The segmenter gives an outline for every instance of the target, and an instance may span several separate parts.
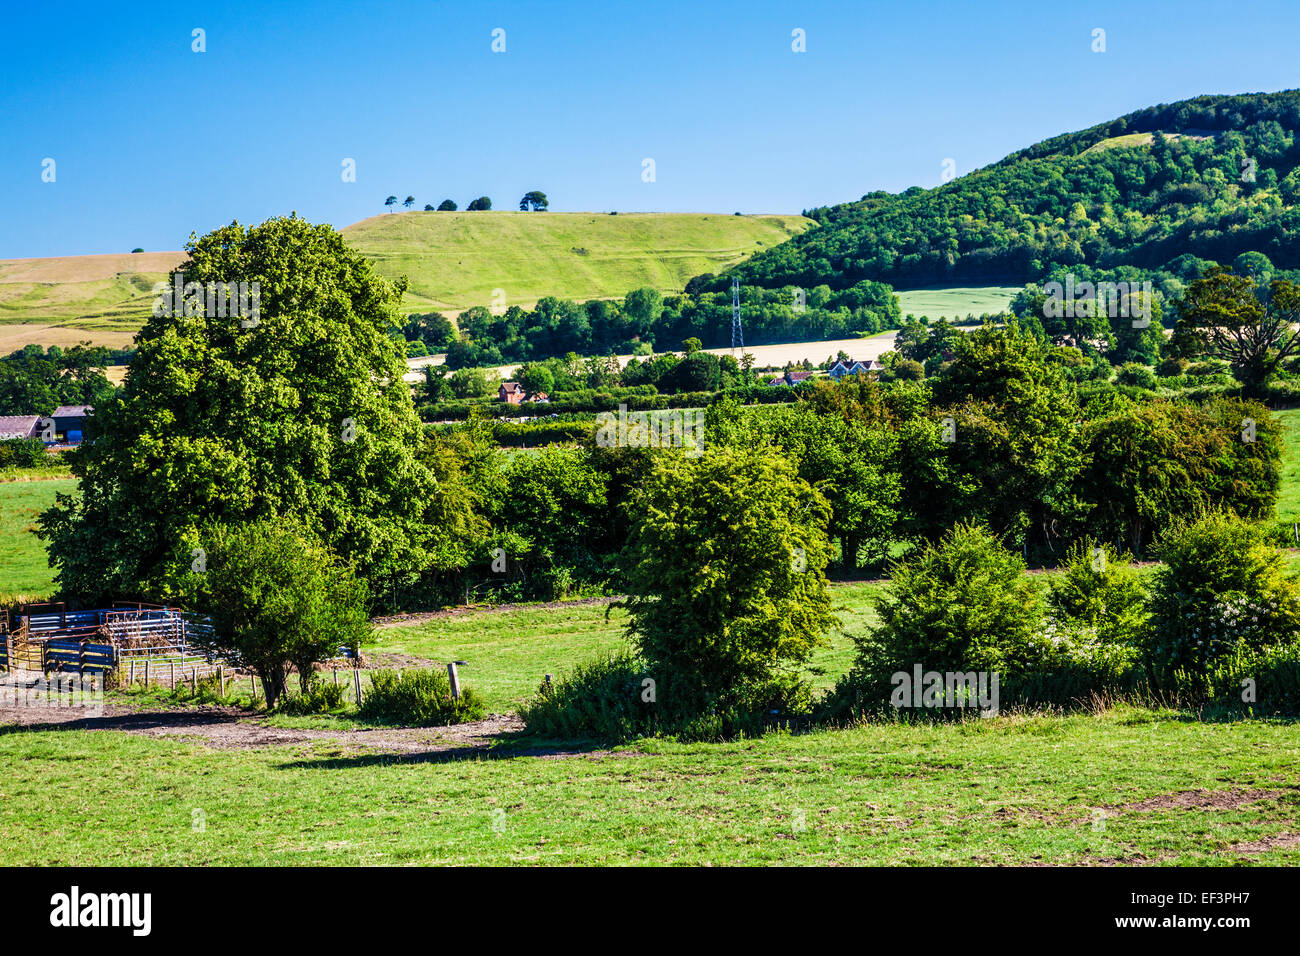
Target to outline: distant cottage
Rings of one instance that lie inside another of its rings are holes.
[[[529,395],[520,383],[513,381],[503,382],[499,389],[498,395],[500,400],[512,405],[519,405],[526,402],[530,403],[549,404],[550,400],[548,394],[542,391]]]
[[[812,372],[801,370],[788,370],[780,377],[772,379],[768,384],[774,386],[793,386],[807,380],[812,376]]]
[[[881,363],[875,360],[860,361],[851,359],[846,361],[838,361],[827,373],[830,378],[837,381],[846,376],[860,374],[864,375],[874,371],[879,371],[882,367]]]

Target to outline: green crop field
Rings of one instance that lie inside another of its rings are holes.
[[[968,315],[980,316],[987,313],[997,313],[1005,310],[1011,300],[1021,289],[1017,286],[978,286],[974,287],[938,287],[897,292],[903,315],[927,316],[934,321],[944,316],[950,321],[966,319]]]
[[[634,288],[649,286],[665,291],[680,291],[692,276],[719,271],[807,229],[813,222],[798,215],[738,216],[719,214],[619,213],[530,213],[491,211],[446,213],[416,212],[377,215],[342,230],[350,245],[374,261],[379,272],[388,276],[408,275],[411,284],[403,305],[413,310],[442,310],[454,313],[474,305],[492,306],[495,289],[504,291],[504,305],[530,306],[545,295],[580,300],[622,296]]]
[[[49,596],[53,588],[53,571],[47,566],[45,545],[34,533],[35,518],[54,503],[56,493],[70,493],[76,490],[77,480],[69,477],[48,479],[0,481],[0,603],[8,603],[21,597],[36,598]]]

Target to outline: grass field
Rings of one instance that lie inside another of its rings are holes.
[[[1282,470],[1277,506],[1277,518],[1288,523],[1300,522],[1300,409],[1289,409],[1275,413],[1283,427]]]
[[[52,592],[54,572],[47,566],[45,544],[33,534],[36,516],[53,504],[57,493],[70,493],[76,490],[77,480],[71,477],[43,478],[33,480],[14,480],[0,481],[0,604],[14,601],[21,597],[30,598],[46,597]]]
[[[1292,725],[1263,722],[1199,723],[1174,713],[1121,709],[1094,716],[997,718],[953,724],[880,724],[797,736],[780,733],[730,744],[686,745],[656,741],[610,752],[549,753],[498,747],[495,758],[377,754],[326,743],[226,750],[111,731],[0,729],[0,863],[7,865],[580,864],[1172,864],[1299,863],[1300,741]]]
[[[1017,286],[984,286],[980,287],[938,287],[897,292],[903,315],[927,316],[933,320],[945,317],[950,321],[967,319],[968,315],[978,316],[1002,312],[1021,288]]]
[[[34,259],[0,260],[0,352],[8,352],[30,343],[67,346],[85,340],[112,347],[125,347],[151,308],[153,283],[166,280],[167,272],[186,258],[182,252],[79,256]]]
[[[408,275],[411,287],[402,303],[410,310],[443,310],[456,313],[474,305],[492,306],[494,289],[504,290],[504,305],[530,306],[544,295],[579,300],[622,296],[634,288],[649,286],[665,291],[680,291],[692,276],[729,267],[808,228],[813,222],[798,215],[736,216],[723,214],[605,213],[529,213],[493,211],[483,212],[381,214],[343,229],[350,245],[373,260],[384,276]]]
[[[171,719],[160,699],[137,695],[137,707],[151,711],[132,733],[37,718],[35,726],[0,725],[0,865],[409,865],[413,864],[1168,865],[1300,864],[1300,739],[1293,722],[1202,722],[1185,713],[1121,707],[1067,716],[1011,714],[952,723],[875,723],[798,735],[780,732],[727,744],[684,744],[656,739],[606,751],[575,742],[520,741],[508,730],[486,742],[406,735],[404,748],[352,719],[244,717],[247,735],[231,736],[230,716],[189,711],[203,726],[182,722],[162,739],[154,733]],[[624,612],[596,603],[461,611],[382,630],[368,654],[380,666],[410,667],[461,658],[463,680],[484,695],[489,711],[513,711],[543,677],[623,644]],[[873,624],[878,582],[833,584],[841,625],[813,662],[819,686],[829,686],[852,662],[851,634]]]
[[[607,608],[606,603],[571,603],[556,607],[522,607],[496,611],[449,615],[416,626],[384,627],[377,632],[377,642],[369,654],[381,667],[388,661],[396,666],[409,658],[442,663],[458,659],[470,662],[463,670],[464,680],[483,696],[490,712],[512,712],[520,702],[534,693],[547,672],[558,676],[578,662],[627,646],[623,635],[628,617],[621,608]],[[854,646],[845,633],[859,632],[876,620],[872,601],[880,586],[870,583],[833,584],[832,596],[840,610],[841,626],[827,635],[829,646],[817,652],[812,663],[814,682],[819,688],[828,688],[850,667]]]

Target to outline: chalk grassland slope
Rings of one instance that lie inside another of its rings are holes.
[[[342,229],[352,247],[373,259],[380,273],[393,278],[408,274],[412,286],[402,304],[410,311],[444,310],[452,315],[473,305],[493,305],[493,289],[504,289],[506,305],[530,306],[546,295],[575,299],[620,297],[633,288],[648,286],[679,292],[693,275],[724,270],[811,227],[812,221],[797,215],[735,216],[720,214],[633,214],[485,212],[465,213],[414,212],[379,215]],[[151,253],[0,260],[0,354],[32,343],[67,346],[84,340],[115,347],[126,347],[152,306],[152,287],[185,259],[184,252]]]
[[[798,215],[755,215],[638,213],[530,213],[495,211],[483,212],[379,214],[342,230],[352,247],[373,260],[381,274],[392,277],[406,274],[411,281],[404,308],[457,312],[474,305],[493,306],[495,289],[504,290],[504,305],[530,306],[544,296],[582,300],[622,296],[632,289],[648,286],[667,292],[681,290],[692,276],[726,269],[807,229],[813,222]]]
[[[44,345],[71,345],[84,340],[115,347],[126,346],[152,306],[152,288],[155,282],[165,281],[169,271],[185,259],[183,252],[148,253],[0,260],[0,352],[8,352],[33,342]]]

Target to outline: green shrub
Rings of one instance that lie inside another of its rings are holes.
[[[1010,674],[1027,668],[1036,658],[1034,638],[1043,614],[1040,596],[1026,575],[1022,557],[1008,550],[984,528],[959,523],[938,543],[926,547],[918,556],[894,565],[890,587],[881,602],[879,635],[893,663],[908,668],[919,662],[929,669],[989,670]]]
[[[453,699],[448,674],[438,669],[411,669],[399,674],[388,669],[371,673],[371,686],[364,696],[357,714],[363,719],[378,723],[417,726],[444,726],[483,719],[485,709],[481,698],[471,689],[462,687],[460,699]]]
[[[917,555],[894,565],[889,588],[879,603],[880,624],[875,631],[854,638],[857,648],[854,665],[837,686],[826,706],[829,715],[880,709],[889,701],[892,673],[909,672],[919,663],[925,671],[998,672],[1000,680],[1014,679],[1043,664],[1050,643],[1043,631],[1043,604],[1035,586],[1025,574],[1025,563],[982,527],[958,523],[940,542],[926,547]]]
[[[1165,677],[1164,688],[1166,700],[1181,706],[1206,708],[1213,712],[1231,715],[1294,716],[1300,714],[1300,647],[1276,645],[1254,653],[1240,650],[1229,656],[1222,657],[1199,668],[1181,667]]]
[[[637,493],[631,512],[636,515],[626,549],[629,632],[637,650],[658,675],[671,674],[680,687],[689,687],[699,716],[750,711],[761,718],[773,697],[787,699],[793,691],[792,678],[825,641],[824,634],[835,622],[824,571],[831,557],[825,530],[830,508],[825,498],[800,477],[786,459],[758,449],[710,448],[700,456],[660,455]]]
[[[1162,378],[1180,377],[1185,375],[1189,367],[1189,363],[1187,359],[1179,357],[1170,357],[1161,361],[1156,370],[1158,376]]]
[[[576,665],[572,671],[556,680],[542,683],[536,698],[524,705],[521,711],[527,733],[538,736],[561,739],[586,739],[606,741],[623,741],[656,734],[660,728],[660,712],[657,708],[658,686],[654,690],[654,701],[642,700],[650,688],[641,683],[647,677],[644,663],[627,651],[599,657],[588,663]]]
[[[345,702],[345,687],[325,680],[318,675],[310,680],[308,691],[283,698],[278,708],[280,712],[291,715],[308,715],[329,713],[343,709]]]
[[[2,439],[0,443],[0,467],[34,468],[46,464],[49,460],[44,448],[44,444],[38,439]]]
[[[1229,514],[1214,512],[1178,523],[1158,541],[1158,553],[1164,563],[1156,569],[1149,608],[1151,619],[1145,635],[1145,652],[1162,687],[1208,674],[1219,661],[1247,659],[1275,647],[1293,647],[1300,643],[1300,586],[1285,570],[1284,554],[1267,543],[1265,529]]]
[[[671,671],[657,671],[629,650],[595,658],[577,666],[557,680],[541,684],[536,697],[520,709],[527,734],[544,738],[618,743],[662,735],[684,741],[719,741],[760,734],[769,723],[809,712],[813,706],[807,684],[793,675],[776,675],[757,690],[752,689],[742,704],[724,705],[715,700],[701,707],[697,689],[688,681],[677,679]]]
[[[1103,644],[1137,645],[1144,625],[1146,592],[1141,580],[1125,556],[1108,544],[1099,544],[1089,537],[1073,544],[1066,553],[1060,574],[1052,578],[1047,603],[1055,618],[1094,632],[1098,641]]]
[[[1129,386],[1153,391],[1157,386],[1157,378],[1151,367],[1140,363],[1131,362],[1121,366],[1116,375],[1116,382],[1121,385]]]

